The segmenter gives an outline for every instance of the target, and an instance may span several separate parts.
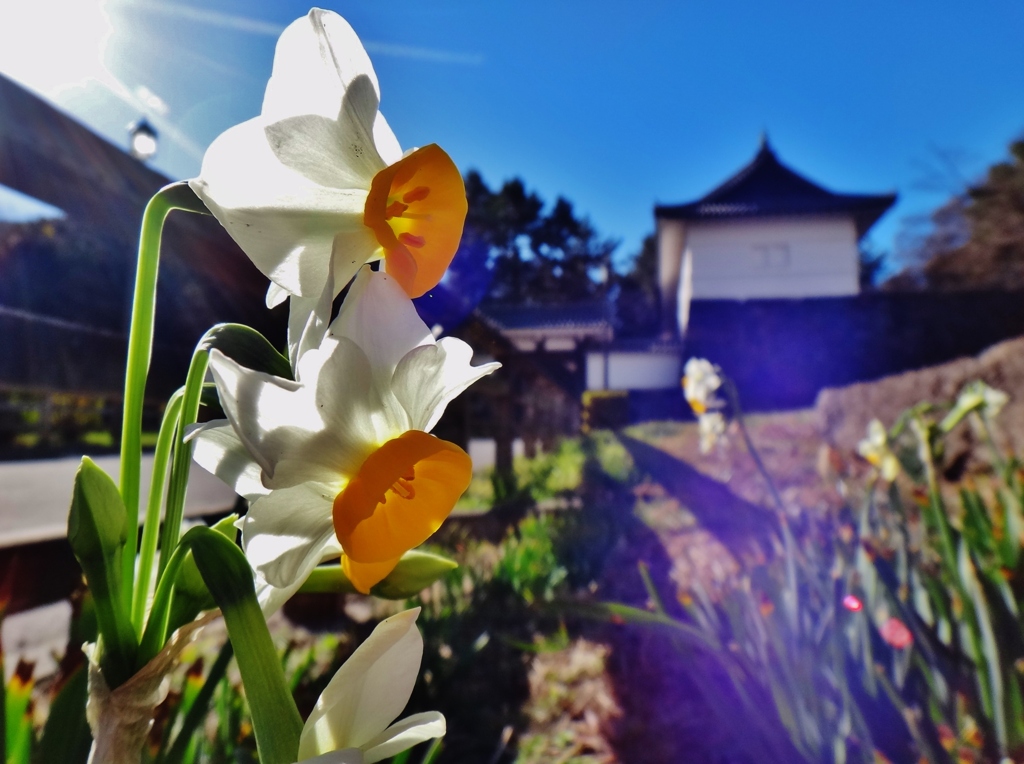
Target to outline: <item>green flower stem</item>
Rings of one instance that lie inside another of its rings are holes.
[[[161,651],[167,639],[167,629],[177,575],[189,551],[185,545],[179,544],[174,550],[159,578],[148,620],[140,643],[137,664],[140,669]]]
[[[177,209],[208,213],[204,205],[184,181],[163,187],[149,202],[144,213],[140,237],[126,369],[120,462],[120,491],[127,515],[127,547],[122,562],[122,594],[126,611],[131,609],[135,559],[137,547],[141,460],[141,425],[145,388],[151,356],[161,235],[165,219],[172,210]]]
[[[745,419],[740,403],[737,389],[731,379],[725,378],[723,382],[733,411],[733,417],[737,424],[747,449],[766,484],[777,508],[777,513],[784,550],[787,585],[782,594],[790,624],[794,634],[799,633],[799,595],[796,578],[796,548],[789,525],[784,503],[780,493],[771,475],[763,462],[746,426]]]
[[[195,423],[198,413],[204,380],[209,360],[208,351],[202,348],[202,340],[193,355],[185,385],[174,445],[166,508],[160,544],[160,562],[158,570],[162,575],[167,560],[178,541],[184,509],[185,497],[191,464],[192,444],[184,440],[187,427]]]
[[[168,401],[159,433],[154,456],[151,485],[139,556],[137,585],[133,594],[132,613],[132,622],[137,634],[141,636],[160,526],[160,515],[173,439],[177,426],[182,403],[183,391],[178,389]]]
[[[780,514],[780,520],[785,518],[785,505],[774,481],[762,460],[758,450],[754,444],[745,423],[745,417],[740,404],[738,392],[732,380],[725,377],[723,384],[728,396],[734,419],[738,426],[748,451],[754,462],[756,467],[766,483],[773,500]]]
[[[222,611],[235,652],[250,709],[260,760],[264,764],[291,764],[296,761],[299,739],[303,724],[288,687],[280,661],[255,595],[252,569],[240,549],[223,535],[210,528],[199,527],[191,529],[182,539],[181,546],[191,546],[196,565],[215,601]]]

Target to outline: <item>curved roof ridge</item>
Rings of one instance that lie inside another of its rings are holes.
[[[662,219],[696,220],[828,214],[853,214],[860,237],[895,202],[896,194],[869,195],[836,193],[810,180],[780,161],[764,134],[758,152],[747,165],[699,199],[679,205],[659,205],[655,207],[655,218]]]

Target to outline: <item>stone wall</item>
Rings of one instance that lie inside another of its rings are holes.
[[[996,420],[998,429],[996,436],[1000,446],[1012,448],[1018,453],[1024,452],[1024,337],[998,343],[976,357],[962,358],[928,368],[898,374],[871,382],[821,390],[815,405],[821,431],[825,440],[842,452],[852,451],[865,434],[868,423],[876,417],[889,427],[904,410],[923,400],[943,405],[952,402],[966,383],[978,379],[1009,394],[1010,401]],[[972,446],[970,428],[960,427],[949,446],[955,451]]]

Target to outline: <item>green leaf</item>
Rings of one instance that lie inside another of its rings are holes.
[[[101,666],[108,684],[113,690],[133,675],[137,646],[136,635],[131,623],[127,601],[122,595],[122,559],[127,538],[126,513],[119,491],[111,478],[88,457],[84,457],[76,475],[68,525],[68,540],[82,568],[93,596],[102,643]]]
[[[140,645],[140,656],[139,665],[143,665],[157,655],[174,629],[193,619],[201,609],[212,609],[215,605],[193,561],[193,555],[188,545],[178,544],[161,573],[157,585],[146,626]],[[235,516],[231,515],[221,520],[212,530],[224,535],[232,543],[237,532],[233,524]]]
[[[183,560],[175,581],[175,589],[168,629],[169,634],[185,623],[191,620],[202,610],[212,609],[216,605],[195,563],[192,553],[188,552]],[[238,533],[234,524],[239,517],[235,514],[230,514],[211,526],[213,530],[223,535],[233,543]]]
[[[200,341],[199,347],[206,350],[217,349],[236,362],[245,367],[290,380],[294,379],[289,360],[283,355],[259,332],[245,325],[229,323],[213,326]]]
[[[69,677],[52,702],[36,751],[36,764],[86,764],[92,740],[85,712],[87,697],[87,665],[83,664]]]
[[[973,611],[973,619],[968,619],[975,637],[975,661],[981,665],[977,666],[978,673],[987,675],[987,685],[990,695],[987,706],[991,714],[1000,754],[1005,756],[1007,749],[1007,727],[1005,711],[1001,660],[988,603],[970,555],[965,544],[960,544],[958,562],[961,580],[970,597],[970,603],[965,603],[965,607]]]
[[[435,738],[430,744],[421,761],[421,764],[434,764],[442,752],[443,744],[443,738]]]
[[[27,764],[32,742],[32,718],[28,710],[34,684],[34,664],[19,660],[15,672],[7,686],[5,702],[6,758],[8,764]]]
[[[255,595],[252,569],[240,549],[223,535],[210,528],[198,527],[189,531],[182,539],[182,545],[190,546],[197,566],[211,594],[223,613],[249,704],[260,760],[264,764],[292,764],[296,759],[302,721],[289,690],[280,662]]]
[[[968,542],[971,548],[981,557],[987,557],[993,553],[993,528],[983,499],[977,491],[961,488],[960,493],[961,501],[964,508],[962,523],[963,529],[963,536]]]
[[[1010,724],[1009,735],[1009,745],[1011,750],[1019,749],[1020,745],[1024,742],[1024,699],[1022,695],[1019,677],[1016,671],[1010,670],[1008,674],[1007,693],[1007,702],[1008,708],[1007,718]]]
[[[184,761],[194,734],[206,717],[214,691],[224,676],[233,654],[232,644],[228,641],[221,649],[217,658],[206,677],[201,688],[187,709],[180,728],[173,743],[165,756],[160,760],[160,764],[179,764]]]
[[[1008,491],[1000,491],[997,495],[997,501],[1003,513],[1003,523],[1002,536],[997,542],[997,548],[1002,565],[1009,570],[1016,570],[1020,556],[1021,544],[1021,535],[1024,531],[1024,519],[1022,515],[1020,501],[1017,495]]]

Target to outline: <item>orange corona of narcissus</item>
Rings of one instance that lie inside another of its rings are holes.
[[[364,222],[373,232],[384,252],[386,272],[393,275],[410,297],[419,297],[438,283],[455,255],[461,238],[468,206],[463,180],[457,168],[448,155],[436,145],[432,144],[415,151],[374,176],[364,209]]]
[[[472,476],[472,464],[468,455],[459,447],[421,431],[411,430],[386,443],[369,456],[333,502],[333,519],[335,531],[345,552],[348,575],[358,589],[365,591],[382,579],[394,568],[403,553],[421,544],[439,528],[469,484]]]

